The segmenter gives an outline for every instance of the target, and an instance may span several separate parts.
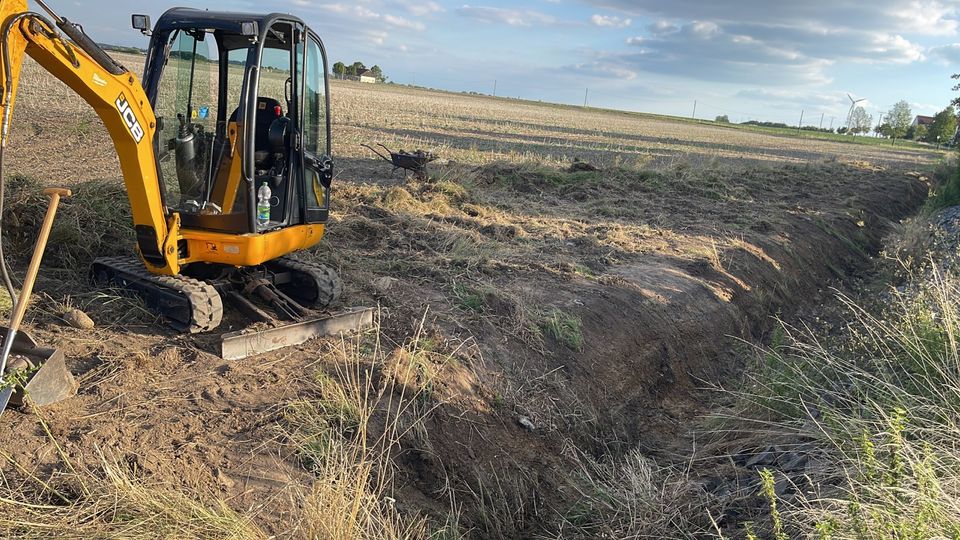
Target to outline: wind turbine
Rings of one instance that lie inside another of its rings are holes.
[[[849,134],[850,129],[850,125],[852,120],[852,115],[858,103],[866,100],[866,98],[855,99],[848,93],[846,94],[851,103],[848,113],[846,124],[847,129]]]

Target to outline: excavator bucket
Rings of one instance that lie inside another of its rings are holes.
[[[22,386],[18,385],[9,400],[9,405],[22,406],[28,401],[37,406],[45,406],[73,396],[77,393],[78,385],[73,376],[66,367],[63,353],[58,349],[42,348],[30,335],[20,330],[15,335],[8,367],[8,373],[26,370],[26,379]],[[5,338],[9,330],[5,327],[0,327],[0,336]]]
[[[372,326],[374,309],[370,308],[353,308],[338,313],[257,331],[242,331],[224,334],[221,339],[221,357],[228,360],[236,360],[303,343],[313,338],[357,331]]]

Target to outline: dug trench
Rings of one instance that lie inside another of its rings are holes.
[[[94,256],[131,252],[133,243],[121,185],[111,180],[72,185],[78,196],[65,202],[56,225],[28,326],[39,341],[62,348],[81,386],[77,396],[36,413],[8,411],[0,423],[6,482],[44,499],[35,482],[59,486],[82,469],[99,475],[105,455],[147,483],[171,485],[202,500],[223,500],[267,534],[309,537],[289,492],[324,479],[292,434],[305,430],[298,405],[334,400],[328,383],[358,379],[380,397],[364,437],[374,442],[392,428],[390,463],[375,475],[401,516],[427,515],[435,530],[456,516],[454,528],[477,538],[591,535],[568,526],[602,518],[583,514],[584,478],[578,455],[600,460],[632,451],[667,460],[696,417],[708,410],[715,396],[703,387],[734,379],[742,371],[745,344],[763,342],[776,322],[829,297],[828,288],[867,269],[893,226],[923,204],[929,190],[920,172],[859,162],[741,168],[731,164],[699,168],[573,170],[503,164],[472,168],[451,163],[434,169],[430,182],[352,180],[349,167],[338,177],[327,237],[318,249],[303,255],[334,265],[346,281],[344,304],[380,306],[379,328],[360,336],[316,341],[242,361],[226,362],[213,355],[215,335],[182,336],[169,331],[133,300],[86,284],[85,267]],[[42,216],[38,182],[21,177],[9,185],[5,236],[11,253],[26,254]],[[64,324],[62,316],[69,308],[83,309],[98,327],[81,331]],[[318,429],[354,430],[341,416]],[[390,405],[412,399],[409,408]]]

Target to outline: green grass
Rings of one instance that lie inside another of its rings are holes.
[[[582,350],[583,344],[583,337],[581,320],[575,316],[559,309],[555,309],[541,315],[540,326],[547,334],[559,343],[572,350],[577,351]]]
[[[487,306],[486,295],[484,291],[475,288],[459,285],[454,286],[454,299],[456,306],[464,310],[477,313],[481,313],[486,310]]]
[[[953,206],[960,205],[960,167],[956,167],[955,163],[944,163],[935,173],[940,173],[940,182],[933,196],[927,205],[930,210],[935,210]],[[949,168],[950,172],[943,174],[945,168]]]
[[[830,458],[813,478],[817,488],[801,494],[800,502],[782,516],[778,511],[776,498],[765,492],[772,509],[773,531],[789,530],[792,537],[830,532],[834,537],[855,539],[960,537],[960,436],[960,286],[952,277],[918,276],[919,292],[914,296],[895,297],[886,310],[868,310],[847,300],[849,332],[839,339],[824,338],[809,331],[787,331],[787,345],[766,351],[765,367],[752,377],[752,387],[744,394],[745,404],[760,426],[772,421],[788,432],[795,429],[814,440]]]

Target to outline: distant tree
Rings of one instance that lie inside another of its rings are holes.
[[[342,79],[346,75],[347,71],[347,66],[342,62],[337,61],[333,66],[333,73]]]
[[[740,123],[743,125],[752,125],[764,127],[779,128],[791,128],[787,124],[780,122],[764,122],[752,120]]]
[[[352,65],[348,67],[348,74],[352,75],[357,76],[366,71],[367,69],[363,63],[356,60]]]
[[[914,140],[921,141],[926,140],[926,135],[927,137],[928,130],[927,126],[923,125],[919,125],[915,126],[911,126],[914,131],[912,139]],[[908,136],[907,138],[912,138]]]
[[[960,107],[960,96],[951,100],[951,105],[956,107]],[[957,84],[952,87],[952,91],[957,92],[955,91],[960,91],[960,84]],[[956,73],[950,77],[955,80],[960,79],[960,73]]]
[[[955,110],[953,106],[949,106],[935,115],[934,120],[926,134],[926,141],[932,143],[936,143],[940,142],[945,143],[952,139],[957,129],[957,120]]]
[[[889,127],[890,137],[895,140],[899,138],[903,138],[913,119],[913,115],[908,102],[904,100],[900,100],[888,111],[886,116]]]
[[[849,133],[855,135],[859,133],[867,133],[870,131],[872,124],[872,115],[868,114],[864,108],[858,105],[851,114],[850,117],[850,124],[847,131]]]
[[[718,123],[730,123],[730,121],[728,115],[720,115],[715,117],[715,122]]]
[[[386,80],[383,74],[382,70],[378,65],[374,65],[370,70],[378,82],[382,82]]]

